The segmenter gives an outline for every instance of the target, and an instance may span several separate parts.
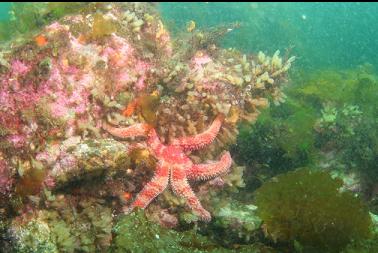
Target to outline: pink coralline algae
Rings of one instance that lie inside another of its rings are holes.
[[[146,77],[148,76],[148,72],[151,67],[151,63],[142,60],[137,57],[135,50],[125,39],[120,37],[116,35],[112,35],[110,42],[110,47],[106,47],[101,53],[101,55],[110,65],[116,73],[115,74],[116,78],[113,80],[116,88],[115,91],[119,91],[125,88],[129,84],[135,82],[135,89],[138,91],[144,90],[147,86]]]
[[[14,134],[15,135],[10,135],[6,138],[8,142],[12,144],[15,148],[19,148],[23,147],[26,143],[26,137],[24,135]]]
[[[212,61],[212,60],[209,56],[209,55],[201,53],[198,53],[192,60],[192,61],[195,66],[195,68],[199,68],[203,65],[208,63]]]
[[[51,112],[54,117],[58,118],[62,118],[67,117],[70,115],[74,116],[75,114],[79,115],[84,113],[89,103],[88,98],[90,94],[86,88],[93,80],[90,75],[83,75],[80,80],[74,81],[76,80],[71,80],[71,83],[75,85],[76,89],[71,92],[73,93],[68,94],[63,90],[55,93],[56,99],[51,105]]]
[[[11,66],[11,70],[13,75],[16,76],[23,76],[30,71],[30,67],[25,64],[19,60],[15,59],[17,60],[12,61]]]
[[[16,60],[12,65],[12,69],[8,73],[4,75],[0,75],[0,123],[10,129],[19,130],[20,125],[15,122],[19,122],[19,116],[17,115],[20,111],[28,109],[32,107],[40,98],[46,94],[46,92],[43,88],[36,90],[29,79],[22,76],[29,70],[20,61]],[[8,121],[9,117],[13,118]]]
[[[129,43],[127,43],[126,39],[120,37],[114,34],[111,37],[110,46],[105,48],[102,52],[101,55],[109,60],[109,63],[116,67],[125,67],[129,64],[130,64],[134,56],[134,50]]]

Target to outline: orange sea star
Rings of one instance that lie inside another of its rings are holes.
[[[170,185],[172,189],[177,195],[186,199],[187,203],[192,209],[202,220],[207,221],[211,219],[210,213],[204,209],[189,184],[187,180],[205,180],[215,177],[228,171],[231,165],[232,160],[229,152],[224,153],[219,161],[205,164],[194,164],[184,152],[202,148],[206,145],[212,143],[219,131],[223,121],[223,116],[219,115],[207,130],[200,134],[193,136],[174,139],[170,144],[166,145],[162,143],[156,133],[155,129],[146,124],[140,123],[124,128],[115,128],[105,124],[103,128],[113,135],[120,138],[125,138],[135,136],[147,136],[147,145],[152,154],[158,159],[157,167],[152,180],[145,185],[143,189],[137,196],[135,200],[127,210],[132,211],[135,207],[146,208],[153,199],[155,198]]]

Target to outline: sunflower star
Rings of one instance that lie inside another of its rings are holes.
[[[225,152],[221,157],[219,161],[205,164],[194,164],[184,152],[199,149],[213,142],[219,131],[223,121],[223,117],[219,114],[208,129],[202,133],[197,135],[175,139],[170,144],[166,145],[161,142],[155,130],[147,124],[140,123],[124,128],[117,128],[104,124],[103,128],[115,137],[124,138],[138,136],[147,136],[147,147],[158,160],[157,167],[152,180],[146,184],[135,200],[128,209],[127,212],[131,212],[135,207],[146,208],[153,199],[155,198],[170,185],[173,191],[179,196],[185,199],[190,208],[204,221],[210,221],[211,217],[210,213],[203,208],[199,200],[188,183],[188,180],[204,180],[213,178],[227,172],[231,166],[232,160],[229,152]]]

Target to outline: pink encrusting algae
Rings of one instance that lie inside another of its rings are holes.
[[[17,60],[12,61],[11,66],[11,71],[13,76],[23,76],[30,71],[30,67],[25,64],[19,60],[15,59]]]

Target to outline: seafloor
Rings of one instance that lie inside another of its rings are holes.
[[[219,43],[224,36],[241,24],[225,24],[209,29],[199,29],[194,21],[189,22],[185,30],[172,35],[153,3],[24,3],[2,28],[13,29],[13,37],[2,40],[0,52],[0,251],[37,253],[70,252],[278,252],[328,253],[378,252],[377,163],[378,152],[377,107],[378,82],[372,66],[367,64],[348,70],[291,71],[295,68],[296,58],[289,49],[285,52],[246,54],[234,48],[223,48]]]

